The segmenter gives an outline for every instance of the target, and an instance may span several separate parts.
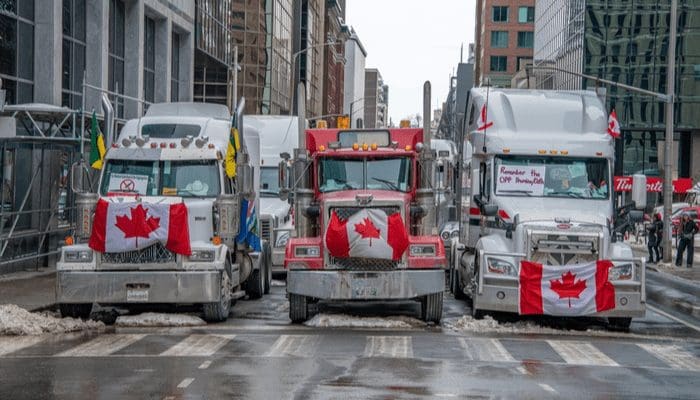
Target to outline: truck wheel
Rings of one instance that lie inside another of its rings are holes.
[[[434,322],[435,324],[439,324],[442,315],[443,303],[443,294],[444,293],[440,292],[427,295],[422,299],[421,304],[421,319],[426,322]]]
[[[295,294],[289,294],[289,316],[293,324],[294,323],[301,323],[305,322],[308,318],[308,299],[306,296]]]
[[[609,327],[614,330],[628,331],[632,321],[632,318],[626,317],[609,317],[608,319]]]
[[[451,284],[451,290],[456,300],[464,300],[466,297],[463,286],[461,280],[460,273],[458,269],[453,269],[452,279]]]
[[[262,297],[264,293],[265,287],[264,281],[265,279],[265,275],[262,269],[264,269],[264,264],[265,263],[261,262],[259,268],[252,271],[246,284],[247,292],[251,299],[258,299]]]
[[[269,294],[270,292],[272,278],[271,251],[269,243],[265,242],[263,246],[264,264],[265,269],[264,290],[264,294]]]
[[[210,322],[222,322],[227,320],[231,307],[231,289],[229,286],[230,280],[226,271],[222,272],[222,278],[220,296],[220,301],[215,303],[209,303],[203,304],[203,312],[205,321]]]
[[[92,303],[88,304],[59,304],[60,313],[62,317],[69,317],[82,319],[86,319],[90,316],[92,308]]]
[[[471,305],[471,315],[473,319],[478,320],[483,319],[485,315],[485,311],[478,309],[475,307],[473,299],[472,298]]]

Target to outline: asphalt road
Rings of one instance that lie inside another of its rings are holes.
[[[700,333],[651,310],[646,318],[634,321],[630,333],[607,332],[604,320],[570,321],[530,320],[534,326],[544,325],[558,329],[552,333],[497,333],[461,331],[450,327],[469,310],[465,303],[446,297],[444,326],[417,326],[405,329],[360,328],[324,328],[289,325],[283,287],[273,287],[273,294],[257,301],[239,301],[227,323],[194,328],[112,328],[100,334],[71,334],[42,337],[0,337],[0,399],[288,399],[503,398],[606,398],[697,399],[700,376]],[[418,315],[418,305],[410,303],[319,305],[318,311],[327,314],[350,313],[361,316]]]

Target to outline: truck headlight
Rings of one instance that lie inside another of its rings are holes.
[[[487,258],[487,265],[488,273],[495,274],[513,276],[517,276],[517,271],[514,265],[510,262],[502,259],[496,258]]]
[[[298,246],[296,247],[295,248],[295,256],[298,257],[304,258],[319,257],[320,255],[320,250],[319,246]]]
[[[633,271],[633,264],[629,263],[617,265],[609,269],[609,280],[611,281],[628,280],[632,279]]]
[[[450,237],[450,232],[448,230],[444,230],[443,232],[442,230],[441,236],[442,240],[447,241]]]
[[[216,252],[213,250],[192,250],[192,254],[188,257],[190,261],[205,262],[211,262],[215,260]]]
[[[290,234],[287,230],[286,232],[280,232],[277,236],[275,242],[275,247],[285,247],[287,244]]]
[[[460,231],[459,230],[455,230],[454,232],[453,230],[450,236],[452,238],[460,237],[459,236]]]
[[[434,256],[436,253],[436,249],[434,244],[422,244],[418,245],[410,245],[410,256]]]
[[[65,262],[81,262],[85,263],[92,262],[93,258],[93,250],[68,250],[64,252],[64,258]]]

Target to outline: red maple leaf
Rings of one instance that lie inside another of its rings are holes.
[[[569,302],[569,308],[571,308],[571,298],[579,298],[580,295],[586,287],[586,280],[578,280],[575,282],[576,275],[569,271],[563,275],[561,280],[550,280],[550,288],[557,293],[560,299],[568,298]]]
[[[372,244],[372,238],[380,238],[380,231],[375,227],[370,218],[364,218],[362,222],[354,225],[355,231],[360,234],[363,239],[370,238],[370,248]]]
[[[123,216],[116,216],[116,227],[120,229],[125,234],[125,238],[149,238],[150,233],[154,231],[160,227],[159,220],[161,218],[147,217],[147,210],[143,208],[141,204],[136,207],[130,209],[131,213],[131,218],[125,215]]]

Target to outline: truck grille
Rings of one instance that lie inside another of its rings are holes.
[[[532,252],[530,260],[547,265],[568,265],[595,262],[599,257],[599,247],[598,238],[593,236],[566,235],[556,234],[533,234],[531,238]]]
[[[264,218],[265,219],[261,219],[261,239],[267,240],[269,243],[271,240],[272,228],[272,224],[270,219]]]
[[[176,254],[168,250],[161,243],[157,243],[144,249],[127,252],[113,253],[102,253],[102,260],[104,263],[117,264],[134,264],[157,263],[167,263],[176,261]]]
[[[397,261],[382,259],[358,258],[338,258],[330,257],[331,264],[334,264],[336,268],[344,270],[355,271],[388,271],[397,269],[398,265]]]
[[[356,213],[363,209],[363,207],[339,207],[335,208],[331,208],[331,211],[335,211],[339,218],[343,220],[346,220]],[[395,206],[389,207],[370,207],[372,208],[381,210],[385,212],[388,216],[396,213],[400,212],[399,207]]]

